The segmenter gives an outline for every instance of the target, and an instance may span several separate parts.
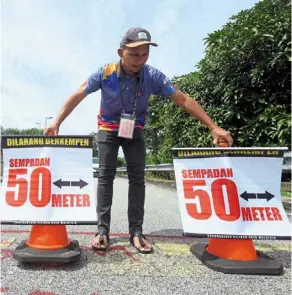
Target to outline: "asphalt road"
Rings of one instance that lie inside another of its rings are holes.
[[[112,245],[109,252],[105,254],[96,254],[90,248],[95,226],[67,226],[70,238],[78,240],[82,249],[82,255],[78,263],[65,266],[49,264],[33,265],[22,265],[12,258],[13,251],[20,241],[28,237],[30,226],[2,226],[1,233],[1,294],[22,295],[91,295],[160,294],[180,294],[184,295],[195,294],[291,294],[291,246],[289,241],[255,241],[256,248],[262,251],[283,263],[285,271],[282,276],[228,275],[211,270],[206,267],[190,253],[190,244],[208,242],[204,239],[182,238],[182,229],[179,210],[175,191],[153,185],[147,184],[147,195],[144,231],[155,248],[155,253],[151,255],[142,255],[137,253],[133,247],[128,244],[126,233],[128,228],[127,219],[127,179],[116,178],[114,192],[114,201],[112,215]]]

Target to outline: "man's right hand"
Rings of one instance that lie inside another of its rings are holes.
[[[59,129],[59,125],[55,123],[52,123],[52,124],[45,128],[43,134],[44,135],[58,135]]]

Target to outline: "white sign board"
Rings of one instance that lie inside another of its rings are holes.
[[[92,137],[74,136],[2,136],[3,161],[4,167],[0,203],[0,213],[1,223],[23,223],[32,224],[43,223],[54,224],[61,223],[66,224],[85,223],[96,223],[96,197],[94,194],[94,187],[92,167]]]
[[[291,225],[282,204],[281,197],[281,179],[284,149],[262,148],[189,148],[183,149],[173,149],[173,157],[179,205],[183,228],[186,235],[221,238],[286,239],[291,237]]]

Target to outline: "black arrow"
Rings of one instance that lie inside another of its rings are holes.
[[[266,193],[247,193],[247,191],[246,191],[240,195],[244,200],[249,201],[251,199],[267,199],[265,200],[270,201],[274,196],[274,195],[266,191],[264,192]]]
[[[250,199],[256,199],[257,197],[255,193],[247,193],[247,191],[246,191],[239,196],[241,197],[245,200],[248,201]]]
[[[264,192],[266,193],[258,193],[257,196],[258,199],[267,199],[265,200],[269,201],[276,196],[274,196],[274,195],[266,191]]]
[[[60,189],[65,186],[79,186],[80,188],[80,189],[86,186],[87,184],[89,184],[84,181],[80,179],[79,181],[62,181],[62,179],[58,179],[60,180],[55,181],[53,184],[60,188]]]
[[[80,189],[86,186],[87,184],[89,184],[84,181],[80,179],[79,181],[71,181],[70,185],[73,186],[79,186],[80,188]]]
[[[52,183],[61,189],[63,185],[64,186],[70,186],[70,181],[63,181],[60,179],[56,181],[54,183]]]

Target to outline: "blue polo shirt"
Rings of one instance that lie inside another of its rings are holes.
[[[90,75],[86,82],[82,83],[82,88],[88,95],[101,89],[101,103],[98,115],[98,126],[99,130],[117,131],[119,127],[119,124],[123,105],[125,113],[133,114],[137,83],[137,77],[139,77],[139,83],[138,94],[136,102],[136,112],[135,110],[136,119],[135,126],[139,128],[144,128],[146,119],[149,100],[150,96],[153,95],[169,96],[175,92],[175,88],[167,77],[157,69],[149,65],[145,64],[136,76],[128,76],[123,70],[119,62],[104,65],[95,72]],[[121,92],[121,85],[122,87],[122,95]]]

